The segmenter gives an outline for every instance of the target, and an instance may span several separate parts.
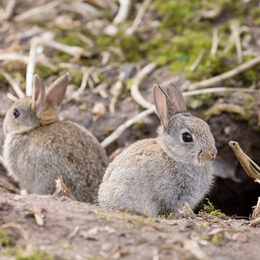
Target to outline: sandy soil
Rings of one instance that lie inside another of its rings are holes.
[[[72,201],[66,197],[52,198],[51,196],[29,195],[24,196],[7,193],[2,190],[0,198],[0,225],[4,224],[10,227],[5,229],[7,234],[12,234],[12,247],[18,248],[20,247],[27,248],[27,253],[34,248],[46,252],[55,259],[214,259],[218,260],[239,259],[258,259],[260,253],[259,242],[260,237],[259,228],[250,227],[247,220],[232,219],[224,220],[210,216],[202,218],[173,220],[151,219],[138,215],[115,211],[106,210],[94,205]],[[9,252],[3,244],[0,248],[1,259],[15,259]],[[37,225],[35,215],[39,217]]]

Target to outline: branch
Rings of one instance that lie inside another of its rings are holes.
[[[129,127],[138,121],[142,120],[145,117],[151,114],[155,111],[155,107],[153,106],[148,109],[143,111],[132,118],[128,120],[117,128],[113,133],[106,138],[105,138],[101,144],[101,146],[106,147],[114,141]]]
[[[218,30],[216,27],[213,31],[213,35],[212,46],[210,52],[211,55],[215,55],[217,51],[219,41],[218,34]]]
[[[28,19],[34,16],[41,16],[45,15],[43,14],[52,10],[58,5],[61,3],[59,0],[58,0],[47,3],[46,5],[42,5],[31,9],[27,11],[22,13],[22,14],[16,16],[14,19],[15,22],[20,22]]]
[[[7,3],[7,5],[1,16],[0,21],[7,20],[8,20],[12,17],[13,13],[17,0],[9,0]]]
[[[18,100],[19,99],[12,94],[11,93],[7,93],[7,98],[10,100],[14,102]]]
[[[201,81],[197,83],[194,83],[189,86],[189,89],[192,90],[199,88],[199,87],[204,88],[212,86],[223,81],[227,79],[235,76],[243,72],[248,70],[253,67],[259,64],[260,62],[260,56],[259,56],[255,58],[245,63],[244,63],[233,69],[220,75],[216,76],[206,80]]]
[[[150,73],[155,69],[157,65],[154,63],[149,63],[149,64],[142,68],[137,74],[134,78],[134,82],[131,87],[131,94],[133,98],[141,107],[146,108],[146,109],[151,107],[152,105],[151,103],[144,99],[139,90],[139,86],[142,80]]]
[[[21,98],[25,97],[25,95],[23,91],[22,91],[17,83],[12,78],[7,72],[2,69],[0,69],[0,72],[3,76],[8,82],[11,86],[19,98]]]
[[[46,40],[43,39],[42,42],[44,45],[52,48],[57,50],[68,54],[77,58],[80,58],[82,56],[89,56],[89,55],[83,48],[76,46],[71,46],[60,43],[50,39]]]
[[[126,34],[132,35],[136,31],[140,24],[147,9],[150,5],[151,4],[151,0],[145,0],[142,5],[138,11],[137,15],[131,27],[126,30]]]
[[[35,67],[36,51],[37,47],[40,42],[39,38],[33,38],[31,41],[31,43],[29,55],[29,60],[27,65],[26,78],[26,96],[30,96],[32,95],[32,91],[33,77]]]
[[[250,177],[256,180],[260,180],[260,167],[248,156],[244,153],[240,146],[238,142],[232,141],[231,142],[230,140],[229,145],[233,151],[240,163],[243,168],[249,177]]]
[[[0,157],[0,162],[2,165],[2,166],[6,168],[6,166],[4,158],[1,156]]]
[[[85,89],[87,85],[89,76],[89,72],[85,71],[83,75],[81,84],[79,88],[79,90],[78,88],[75,92],[74,91],[72,95],[67,98],[66,102],[68,102],[74,99],[74,100],[78,100],[79,96],[82,94]]]
[[[121,92],[123,85],[123,81],[126,77],[126,74],[123,72],[121,72],[119,76],[119,78],[117,82],[112,86],[111,91],[112,97],[109,106],[110,113],[113,114],[115,111],[115,105]]]
[[[233,21],[235,22],[231,23],[231,29],[234,39],[236,47],[237,55],[237,59],[239,64],[242,63],[243,59],[242,49],[240,39],[240,26],[239,21]]]
[[[113,22],[116,24],[118,24],[124,22],[127,18],[129,14],[131,8],[132,2],[131,0],[119,0],[120,5],[119,10]]]
[[[197,57],[192,65],[191,65],[189,70],[191,71],[189,72],[192,72],[197,68],[203,57],[205,52],[206,51],[202,50]]]
[[[0,54],[0,60],[3,61],[17,61],[22,62],[26,64],[27,64],[29,60],[29,56],[22,55],[17,53],[4,53]]]
[[[183,96],[192,96],[196,95],[205,94],[221,92],[238,92],[253,93],[257,93],[260,91],[258,90],[249,89],[241,88],[232,88],[221,87],[217,88],[211,88],[195,90],[191,91],[183,92]]]

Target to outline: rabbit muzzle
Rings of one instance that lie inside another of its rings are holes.
[[[217,153],[216,151],[206,150],[201,150],[201,152],[199,154],[199,162],[203,164],[211,161],[214,161],[216,157],[216,153]]]

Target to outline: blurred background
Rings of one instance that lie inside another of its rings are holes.
[[[209,197],[216,206],[229,215],[248,216],[260,193],[259,186],[244,173],[228,144],[230,140],[237,140],[243,149],[255,162],[260,163],[260,96],[259,92],[260,46],[260,1],[251,0],[192,0],[87,0],[83,1],[41,0],[0,0],[0,148],[3,142],[2,122],[11,100],[17,95],[17,86],[30,95],[30,86],[33,73],[39,73],[46,86],[61,73],[69,72],[71,79],[66,98],[61,110],[61,118],[72,120],[88,128],[98,139],[106,148],[111,158],[123,148],[139,139],[155,136],[159,121],[150,108],[153,102],[151,90],[154,82],[163,86],[171,83],[179,85],[185,94],[186,104],[191,112],[206,120],[211,126],[219,152],[214,171],[217,176],[215,186]],[[106,138],[125,122],[132,119],[130,127],[126,127],[121,135],[110,141]],[[147,109],[147,115],[136,119],[136,115]]]

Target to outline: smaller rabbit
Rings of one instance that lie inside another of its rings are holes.
[[[181,92],[179,88],[171,85],[163,89],[156,84],[153,88],[154,99],[157,112],[162,124],[162,128],[157,138],[141,140],[131,145],[122,152],[111,162],[106,171],[99,189],[98,198],[98,202],[100,206],[115,209],[126,209],[135,211],[153,217],[160,215],[168,215],[172,213],[172,217],[178,217],[183,206],[188,202],[192,210],[209,190],[212,182],[212,177],[211,166],[217,152],[213,136],[207,123],[187,112],[185,104]]]
[[[57,79],[46,91],[40,83],[39,77],[35,75],[34,80],[33,93],[32,97],[27,97],[17,100],[9,109],[5,117],[3,126],[6,137],[4,145],[3,154],[8,171],[11,176],[18,181],[22,189],[26,189],[29,193],[48,194],[53,194],[55,190],[55,180],[61,176],[65,184],[70,190],[73,196],[79,201],[94,202],[97,197],[98,188],[103,176],[108,160],[104,150],[93,135],[85,129],[75,123],[68,121],[59,121],[58,108],[64,97],[69,78],[67,74]]]

